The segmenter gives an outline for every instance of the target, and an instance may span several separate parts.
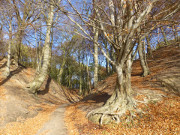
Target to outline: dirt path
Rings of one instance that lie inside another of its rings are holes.
[[[65,109],[68,104],[64,104],[62,105],[53,112],[50,117],[50,120],[44,124],[42,128],[40,129],[39,130],[36,134],[37,135],[67,135],[67,131],[64,121],[64,115]]]

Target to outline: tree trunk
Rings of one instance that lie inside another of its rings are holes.
[[[127,111],[130,111],[130,114],[132,114],[132,111],[135,107],[135,102],[132,96],[133,92],[131,86],[131,64],[132,66],[131,56],[128,56],[128,60],[121,63],[124,63],[122,64],[118,64],[116,65],[117,77],[116,87],[114,92],[112,95],[103,106],[94,110],[89,113],[88,113],[87,117],[92,121],[96,123],[105,124],[111,123],[112,122],[119,123],[120,121],[120,117],[124,115]],[[130,116],[129,118],[131,118]]]
[[[110,50],[110,57],[114,62],[115,58],[115,55],[113,47],[111,45]],[[116,71],[116,69],[114,65],[110,63],[112,68],[111,73],[117,72]]]
[[[136,58],[137,54],[138,50],[139,50],[139,46],[137,46],[135,51],[132,55],[132,61],[134,61],[137,57]]]
[[[167,46],[168,44],[168,42],[167,37],[164,31],[163,27],[160,28],[163,35],[164,41]]]
[[[12,37],[12,24],[10,20],[9,27],[9,41],[8,50],[7,59],[7,63],[6,68],[5,75],[8,76],[10,75],[10,71],[11,57],[11,51]]]
[[[72,77],[71,66],[68,66],[68,86],[70,89],[72,85],[71,81]]]
[[[63,61],[60,68],[58,76],[58,80],[59,84],[62,84],[62,75],[64,71],[64,67],[66,62],[66,60],[64,56]]]
[[[145,56],[143,55],[144,49],[143,51],[143,46],[140,40],[139,42],[139,46],[138,44],[139,48],[138,46],[139,51],[139,55],[141,63],[141,66],[143,70],[143,72],[142,76],[144,77],[148,75],[150,73],[149,70],[146,60]]]
[[[150,40],[149,36],[146,36],[147,44],[147,56],[151,58],[152,58],[152,51],[151,47]]]
[[[87,78],[87,83],[86,81],[87,84],[88,94],[91,93],[91,82],[89,68],[89,59],[86,53],[86,58],[87,62],[86,66]]]
[[[80,61],[80,58],[79,60],[79,66],[80,70],[79,73],[80,71],[79,80],[79,95],[82,95],[83,93],[82,86],[83,82],[82,73],[82,67],[83,69],[82,64]]]
[[[15,60],[17,64],[16,66],[18,66],[21,62],[20,63],[21,57],[21,45],[23,37],[24,30],[19,30],[17,33],[16,42],[16,48],[15,52],[16,50],[15,55]],[[23,26],[18,26],[21,28],[19,29],[24,29],[20,27],[22,27]]]
[[[41,86],[45,79],[47,75],[48,70],[50,62],[51,52],[50,38],[51,36],[51,28],[52,26],[54,13],[53,12],[53,7],[54,6],[50,5],[50,10],[48,14],[47,24],[46,37],[44,45],[43,54],[44,54],[43,57],[43,64],[40,72],[36,76],[34,80],[30,83],[30,85],[29,83],[27,89],[28,87],[29,92],[34,93],[38,92],[37,91]]]
[[[40,71],[39,68],[40,70],[39,65],[39,46],[37,40],[37,36],[36,27],[35,30],[35,39],[36,49],[36,53],[35,62],[36,72],[39,72]]]
[[[173,24],[172,29],[174,33],[175,41],[178,42],[178,33],[177,33],[175,25],[174,26]]]
[[[98,40],[98,31],[95,27],[94,29],[94,65],[95,63],[94,70],[94,88],[98,87],[97,86],[98,80],[98,65],[99,67],[98,62],[98,45],[96,43]]]
[[[6,55],[6,50],[4,40],[3,26],[3,24],[1,24],[0,31],[0,46],[1,46],[0,50],[1,48],[0,52],[4,58]]]
[[[107,75],[111,74],[110,73],[110,63],[108,59],[106,57],[106,67]],[[108,58],[110,56],[109,51],[107,44],[107,41],[104,41],[105,46]]]
[[[41,46],[41,41],[39,41],[39,45],[37,49],[38,56],[37,54],[38,58],[36,58],[37,60],[36,75],[37,73],[38,75],[41,70],[43,63],[44,51],[44,47]]]
[[[36,62],[37,66],[36,69],[36,73],[39,74],[39,72],[42,67],[42,63],[43,51],[42,46],[41,48],[42,35],[40,31],[40,38],[39,40],[40,40],[37,45],[36,52],[37,53],[36,56]],[[41,31],[42,31],[42,26],[40,26],[40,30]],[[41,23],[41,22],[40,21],[40,23]]]

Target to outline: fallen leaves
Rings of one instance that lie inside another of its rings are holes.
[[[5,95],[6,91],[3,86],[0,86],[0,100],[6,100],[6,93]]]
[[[140,61],[135,61],[133,65],[132,81],[132,85],[135,90],[140,94],[134,98],[143,102],[145,98],[155,99],[159,99],[150,101],[147,105],[140,103],[138,107],[146,113],[139,115],[130,123],[122,122],[118,124],[113,124],[100,126],[96,124],[89,122],[85,116],[89,110],[88,109],[98,104],[98,100],[103,101],[99,99],[96,99],[101,97],[97,95],[93,97],[93,103],[90,98],[83,103],[77,103],[68,107],[66,111],[66,115],[65,119],[68,129],[70,135],[82,134],[83,135],[133,135],[137,134],[144,135],[180,135],[180,97],[163,92],[163,87],[161,87],[156,79],[156,75],[161,72],[165,70],[169,70],[173,66],[175,66],[176,62],[168,61],[176,57],[179,58],[178,48],[169,47],[165,48],[160,48],[158,53],[158,51],[153,52],[154,59],[150,60],[149,63],[151,74],[145,77],[141,77],[142,70],[140,66]],[[111,94],[115,84],[116,78],[116,74],[113,75],[104,80],[99,83],[99,87],[94,90],[97,92],[103,92]],[[160,95],[165,95],[165,99],[163,96]],[[86,109],[81,110],[83,108],[88,108]]]
[[[58,107],[54,105],[41,104],[38,106],[43,108],[42,109],[38,114],[38,115],[32,118],[28,118],[23,120],[19,120],[22,122],[13,122],[6,124],[6,126],[0,129],[0,134],[3,135],[35,135],[39,129],[43,126],[43,124],[49,120],[49,117],[52,112]],[[20,117],[19,119],[21,119]]]
[[[87,135],[105,135],[103,134],[112,135],[118,135],[125,134],[129,135],[134,134],[155,134],[172,135],[176,135],[180,134],[180,101],[180,97],[174,96],[166,98],[165,98],[161,101],[157,103],[151,103],[147,106],[142,106],[144,107],[140,109],[146,110],[147,114],[138,115],[134,120],[132,123],[128,123],[122,122],[119,124],[113,124],[101,126],[92,123],[87,120],[86,116],[86,112],[84,112],[79,109],[78,109],[81,104],[82,107],[82,103],[78,103],[67,108],[66,113],[65,121],[68,128],[68,131],[69,135],[76,135],[80,134]],[[87,106],[91,104],[86,103],[83,105]]]

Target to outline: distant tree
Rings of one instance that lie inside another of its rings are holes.
[[[4,74],[5,76],[9,76],[10,75],[10,71],[11,57],[11,51],[13,39],[12,36],[13,38],[12,30],[12,26],[14,11],[10,4],[6,1],[3,1],[1,4],[0,9],[1,7],[0,13],[1,11],[0,15],[1,13],[1,21],[2,25],[0,26],[3,26],[5,30],[5,31],[3,32],[7,34],[9,38],[6,42],[7,43],[2,43],[1,46],[3,46],[3,47],[7,53],[4,54],[7,54],[7,61],[6,68]],[[7,49],[6,47],[7,45]]]
[[[136,42],[144,39],[148,32],[143,33],[141,28],[139,32],[138,29],[144,26],[144,24],[149,23],[149,19],[151,18],[150,12],[155,5],[156,0],[140,1],[133,1],[129,0],[123,1],[112,0],[104,1],[103,2],[99,1],[95,3],[95,7],[92,6],[93,2],[89,4],[92,4],[88,7],[93,7],[91,12],[91,14],[94,10],[97,17],[93,19],[94,18],[88,18],[88,15],[81,14],[81,12],[77,10],[70,0],[67,0],[74,11],[72,15],[69,10],[66,10],[57,4],[56,5],[71,21],[79,27],[80,31],[75,33],[80,34],[86,38],[94,42],[94,38],[86,31],[87,26],[91,26],[101,30],[108,42],[114,50],[115,54],[115,59],[111,59],[104,50],[103,44],[96,43],[105,57],[113,64],[116,69],[117,75],[116,87],[114,92],[112,95],[103,106],[92,111],[87,114],[89,119],[95,122],[103,123],[107,123],[112,121],[119,122],[122,115],[129,111],[131,115],[129,118],[133,117],[133,111],[136,107],[136,103],[132,95],[133,92],[131,86],[131,75],[132,59],[131,57],[133,52],[133,48],[136,46]],[[74,17],[81,19],[82,22],[80,23],[74,20]],[[154,28],[151,24],[148,29],[153,30]],[[98,22],[98,26],[96,23],[94,22]],[[72,16],[74,14],[77,16]]]
[[[10,20],[9,23],[9,38],[8,49],[7,53],[8,51],[7,56],[7,60],[6,71],[5,72],[6,76],[9,76],[10,75],[10,71],[11,57],[11,51],[12,37],[12,20]]]
[[[142,76],[144,77],[150,74],[150,72],[147,64],[146,57],[145,47],[143,42],[146,42],[144,41],[139,40],[138,47],[139,51],[138,49],[141,64],[142,70],[143,68],[143,72]]]
[[[165,44],[168,45],[167,35],[166,34],[163,27],[160,28],[164,39]]]
[[[146,36],[147,46],[147,56],[150,58],[154,57],[152,55],[152,49],[150,41],[150,35],[148,35]]]
[[[3,57],[5,56],[5,48],[6,48],[4,40],[4,38],[3,34],[4,36],[3,31],[3,24],[1,24],[0,29],[0,43],[1,47],[0,45],[1,52],[0,52]]]
[[[172,27],[174,35],[176,41],[178,41],[178,35],[177,30],[175,26],[176,25],[172,25]]]
[[[14,12],[15,13],[14,16],[16,19],[17,26],[16,30],[17,30],[15,35],[16,37],[16,46],[13,47],[13,54],[17,63],[17,64],[21,63],[22,57],[21,53],[22,53],[21,49],[22,47],[22,43],[23,39],[26,34],[25,30],[26,30],[27,27],[38,19],[41,13],[38,10],[38,6],[36,5],[37,1],[29,0],[23,0],[25,1],[17,0],[7,0],[8,4],[10,5]]]

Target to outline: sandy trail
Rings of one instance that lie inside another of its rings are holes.
[[[39,131],[35,134],[37,135],[67,135],[67,131],[64,121],[64,115],[65,109],[68,104],[64,104],[62,105],[53,112],[50,117],[50,120],[44,124],[42,128],[38,130]]]

